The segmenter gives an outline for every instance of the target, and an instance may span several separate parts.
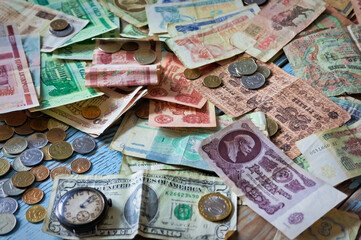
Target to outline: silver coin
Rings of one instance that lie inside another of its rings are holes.
[[[247,75],[251,75],[255,73],[258,67],[258,65],[252,60],[244,60],[237,63],[239,64],[235,65],[237,66],[237,70],[240,75],[243,76]]]
[[[12,183],[11,179],[10,179],[6,181],[5,181],[2,186],[2,188],[4,192],[7,196],[17,196],[23,193],[26,189],[20,189],[14,186]]]
[[[6,197],[4,198],[0,198],[0,213],[15,213],[18,208],[18,203],[16,199],[10,197]]]
[[[7,196],[4,192],[2,188],[2,186],[4,183],[5,182],[8,180],[11,180],[8,178],[4,178],[6,179],[1,179],[0,182],[0,198],[7,197]]]
[[[53,35],[59,37],[64,37],[70,35],[73,31],[74,29],[70,23],[69,23],[68,27],[63,30],[59,31],[54,31],[56,30],[49,29],[49,32]]]
[[[240,62],[236,62],[231,64],[228,67],[228,71],[231,76],[236,77],[241,77],[242,75],[242,73],[241,75],[238,69],[238,65],[239,67]]]
[[[11,155],[18,154],[25,150],[27,148],[28,144],[28,143],[25,138],[19,137],[14,137],[6,141],[6,142],[3,148],[7,153]]]
[[[44,157],[44,154],[40,149],[34,148],[30,149],[28,149],[21,154],[20,156],[20,160],[22,163],[24,165],[28,167],[34,166],[38,164],[42,161]]]
[[[12,165],[11,163],[13,169],[18,172],[23,171],[28,171],[32,169],[31,167],[28,167],[23,164],[20,159],[20,156],[19,156],[17,157],[16,157],[12,163]]]
[[[29,148],[39,148],[39,149],[47,145],[48,141],[46,135],[43,133],[35,133],[31,135],[27,138]]]
[[[15,227],[17,222],[16,218],[13,214],[9,213],[1,213],[0,216],[0,235],[5,235],[11,232]]]
[[[242,85],[247,88],[252,90],[257,89],[261,87],[265,84],[265,76],[260,73],[256,73],[250,76],[243,76],[242,79]]]
[[[0,143],[0,149],[2,149],[4,145],[4,143]]]
[[[20,156],[20,154],[12,155],[13,154],[8,154],[6,150],[3,148],[1,151],[1,152],[4,157],[11,158],[15,158],[19,156]]]
[[[95,141],[91,138],[87,136],[82,136],[84,137],[79,137],[75,139],[72,143],[72,146],[75,152],[83,154],[89,153],[89,152],[93,151],[96,145]]]
[[[271,70],[268,68],[264,66],[258,66],[257,71],[258,72],[265,76],[266,80],[271,74]]]
[[[115,41],[100,41],[100,43],[98,47],[103,52],[111,54],[117,52],[121,50],[121,44],[119,42]]]

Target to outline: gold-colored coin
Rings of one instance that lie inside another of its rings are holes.
[[[33,223],[37,223],[42,221],[45,219],[47,210],[42,206],[40,205],[36,205],[29,208],[26,213],[26,218],[29,222]]]
[[[232,211],[232,202],[225,196],[219,193],[211,193],[205,195],[199,200],[198,205],[199,213],[206,219],[210,221],[219,221],[224,219],[230,215]]]
[[[144,50],[140,50],[136,51],[134,55],[134,59],[139,63],[145,65],[151,64],[155,61],[157,57],[155,51],[154,51],[150,49],[142,49]]]
[[[3,141],[7,140],[12,137],[14,133],[14,129],[6,125],[0,125],[0,142]]]
[[[45,131],[47,128],[48,119],[43,117],[39,117],[39,118],[32,119],[30,123],[30,126],[33,130],[38,131]]]
[[[0,159],[0,177],[6,174],[10,169],[10,165],[9,161],[5,160],[7,159],[1,158]]]
[[[25,188],[28,187],[34,183],[35,179],[35,177],[33,173],[26,171],[22,171],[14,174],[11,179],[12,183],[15,187],[21,188]]]
[[[119,42],[115,41],[100,41],[100,43],[98,47],[100,50],[106,53],[110,53],[109,54],[117,52],[121,49],[121,44]]]
[[[30,126],[31,119],[30,121],[30,119],[26,119],[28,120],[22,125],[14,128],[15,132],[19,135],[25,136],[26,135],[32,134],[34,131]]]
[[[37,188],[30,188],[25,191],[22,196],[22,201],[27,204],[32,205],[38,203],[42,200],[44,196],[44,192],[41,189]]]
[[[126,51],[134,51],[138,50],[139,46],[140,45],[136,42],[130,41],[126,42],[122,45],[122,47],[121,48]]]
[[[53,128],[47,132],[46,135],[48,141],[52,143],[62,141],[64,141],[66,137],[66,134],[64,130],[59,128]]]
[[[89,106],[83,107],[81,111],[81,115],[85,118],[91,120],[98,118],[101,114],[101,111],[99,107],[98,106],[90,105]]]
[[[222,81],[218,76],[212,75],[208,75],[210,76],[205,77],[203,81],[203,85],[209,88],[215,88],[219,87],[222,83]]]
[[[273,120],[269,118],[267,118],[267,129],[270,137],[274,136],[277,132],[279,128],[277,122],[276,122]]]
[[[6,114],[5,119],[5,123],[9,126],[14,127],[22,125],[26,122],[27,118],[26,114],[22,111],[14,111],[16,112],[11,112]]]
[[[190,69],[188,68],[184,70],[184,74],[185,78],[189,79],[190,80],[194,80],[199,78],[202,74],[201,70],[197,68],[193,69]]]
[[[91,162],[87,159],[83,158],[79,158],[71,162],[71,171],[79,174],[87,172],[90,168],[91,166]]]
[[[71,144],[65,141],[59,141],[61,142],[56,142],[51,145],[49,149],[49,153],[53,159],[60,160],[64,160],[70,157],[73,153],[73,149]]]
[[[34,174],[35,178],[35,182],[36,181],[38,182],[43,181],[49,177],[50,172],[48,168],[48,167],[42,165],[40,166],[35,167],[30,170],[31,173]]]
[[[68,175],[72,175],[71,174],[70,168],[69,170],[67,167],[57,167],[53,169],[50,174],[51,179],[54,180],[54,178],[58,175],[64,174]]]
[[[50,28],[54,31],[61,31],[67,28],[69,24],[68,21],[67,21],[63,19],[55,19],[57,20],[53,20],[50,24]]]
[[[70,126],[66,124],[59,121],[55,119],[52,118],[48,120],[48,124],[47,126],[50,131],[53,128],[60,128],[64,130],[65,132],[69,127]]]
[[[42,148],[41,147],[41,151],[44,153],[44,157],[43,160],[48,161],[53,159],[50,154],[49,151],[50,145],[48,145]]]
[[[238,62],[247,61],[251,61],[255,63],[255,60],[253,58],[247,57],[240,57],[238,60]]]

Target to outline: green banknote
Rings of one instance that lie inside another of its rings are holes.
[[[43,53],[41,56],[41,94],[39,102],[40,102],[40,106],[32,109],[32,111],[38,111],[56,107],[95,97],[104,94],[91,88],[85,87],[85,78],[84,74],[85,70],[85,62],[79,61],[67,61],[53,58],[50,54]]]

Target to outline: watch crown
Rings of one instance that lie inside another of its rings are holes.
[[[107,200],[109,207],[112,207],[112,200],[110,198],[108,199]]]

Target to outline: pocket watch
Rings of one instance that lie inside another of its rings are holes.
[[[96,189],[88,187],[81,187],[70,190],[66,193],[60,198],[58,202],[55,210],[55,214],[60,224],[66,229],[71,231],[76,234],[79,233],[94,230],[96,230],[96,225],[105,218],[108,209],[112,204],[111,199],[107,199],[103,193]]]

